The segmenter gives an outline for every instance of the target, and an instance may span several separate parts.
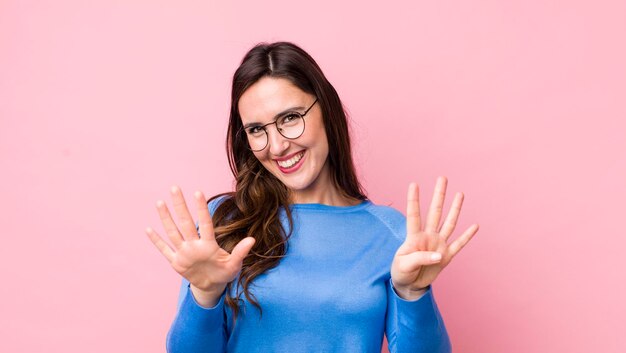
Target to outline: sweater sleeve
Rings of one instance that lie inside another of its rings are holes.
[[[399,297],[394,288],[391,278],[386,282],[387,290],[387,313],[385,327],[385,332],[388,342],[389,353],[427,353],[451,353],[451,345],[448,334],[434,298],[432,284],[418,300],[409,301]]]
[[[410,301],[400,297],[393,286],[392,278],[386,279],[387,303],[387,311],[385,319],[385,332],[388,343],[389,353],[451,353],[451,343],[441,315],[436,304],[433,292],[432,284],[420,298]],[[397,244],[396,248],[400,246],[406,237],[406,218],[402,213],[391,207],[378,207],[376,213],[380,220],[386,224]]]
[[[189,282],[183,277],[180,289],[178,300],[176,316],[167,334],[166,341],[166,351],[169,353],[189,353],[194,352],[217,353],[222,353],[226,351],[227,335],[225,306],[224,302],[226,289],[222,294],[214,307],[207,308],[200,305],[196,300],[191,292]],[[216,208],[216,203],[222,199],[210,201],[208,205],[211,216]]]
[[[188,353],[192,352],[223,353],[226,349],[227,336],[226,331],[224,306],[225,290],[222,294],[218,302],[214,307],[206,308],[197,303],[189,287],[189,282],[183,278],[179,299],[179,303],[176,316],[167,335],[166,346],[168,353]]]

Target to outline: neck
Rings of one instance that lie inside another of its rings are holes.
[[[357,199],[344,195],[332,181],[328,170],[325,168],[318,179],[308,188],[304,190],[293,191],[291,195],[292,203],[297,204],[316,203],[333,206],[349,206],[358,205],[362,201]]]

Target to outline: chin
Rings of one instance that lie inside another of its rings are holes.
[[[313,183],[311,182],[296,180],[285,180],[285,179],[278,176],[276,177],[288,188],[293,191],[301,191],[308,188]]]
[[[322,164],[320,169],[316,168],[316,166],[320,166],[312,155],[307,153],[303,161],[304,164],[296,171],[292,174],[282,172],[273,160],[268,163],[264,162],[263,164],[266,169],[286,186],[286,187],[292,191],[299,192],[310,189],[323,172],[324,164]]]

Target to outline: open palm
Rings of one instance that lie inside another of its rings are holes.
[[[401,291],[417,291],[422,290],[432,283],[441,271],[450,263],[452,259],[471,239],[478,230],[478,224],[473,224],[460,236],[450,244],[446,242],[454,230],[458,219],[463,201],[463,193],[456,193],[452,206],[443,224],[439,227],[445,196],[447,181],[446,177],[438,177],[437,182],[427,218],[423,228],[420,215],[419,196],[418,184],[410,183],[407,196],[407,232],[405,241],[398,249],[394,257],[391,268],[391,276],[394,287]],[[432,258],[433,255],[440,255],[440,258]]]
[[[199,216],[199,235],[179,187],[174,186],[171,190],[175,210],[179,218],[180,230],[176,225],[165,203],[160,200],[156,203],[160,218],[172,244],[173,248],[168,245],[152,228],[147,228],[146,232],[150,239],[168,261],[176,272],[188,280],[190,284],[203,291],[210,291],[220,287],[225,287],[227,283],[233,280],[241,269],[242,261],[255,243],[254,237],[247,237],[241,240],[230,253],[220,247],[216,241],[211,218],[204,195],[198,190],[195,194]]]

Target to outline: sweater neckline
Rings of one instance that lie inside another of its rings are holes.
[[[302,210],[314,210],[332,212],[351,212],[359,210],[366,207],[371,204],[371,200],[365,199],[360,204],[349,206],[337,206],[329,205],[318,203],[301,203],[291,204],[290,207],[291,209]]]

